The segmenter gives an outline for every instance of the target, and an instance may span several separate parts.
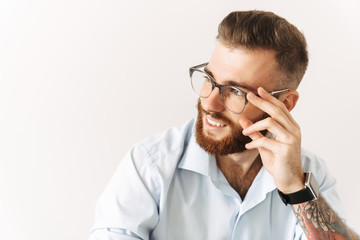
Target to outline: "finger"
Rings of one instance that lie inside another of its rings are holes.
[[[251,149],[263,148],[271,151],[272,152],[276,152],[276,151],[281,143],[277,142],[274,140],[266,137],[262,137],[249,143],[245,145],[246,148],[250,150]]]
[[[240,124],[243,129],[245,129],[249,127],[254,124],[253,122],[246,118],[241,118],[239,121]],[[253,140],[259,139],[260,138],[264,136],[259,132],[257,132],[253,131],[252,133],[247,135],[248,136]]]
[[[268,101],[273,104],[277,106],[283,110],[284,112],[293,123],[296,127],[297,125],[297,123],[293,118],[289,111],[286,107],[284,103],[280,101],[279,100],[264,89],[261,87],[258,88],[258,93],[260,97],[267,101]]]
[[[249,91],[248,95],[248,99],[252,104],[268,114],[272,117],[286,129],[291,132],[292,131],[294,131],[296,127],[286,114],[283,109],[261,98],[250,92]]]
[[[291,136],[288,131],[283,128],[277,121],[270,117],[269,116],[268,118],[264,119],[253,124],[243,130],[243,134],[247,136],[252,134],[255,132],[259,132],[264,130],[268,130],[269,131],[276,136],[276,140],[280,141],[285,143],[287,139],[289,139]]]

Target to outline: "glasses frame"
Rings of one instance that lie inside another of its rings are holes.
[[[202,68],[207,66],[209,62],[194,66],[189,68],[190,79],[192,88],[194,92],[202,98],[208,98],[216,87],[219,89],[219,90],[221,101],[224,107],[230,112],[235,114],[239,114],[243,112],[248,102],[247,97],[247,93],[236,87],[232,85],[222,85],[215,82],[212,76],[211,76],[206,72],[201,69]],[[225,105],[222,92],[224,87],[228,87],[233,88],[240,92],[244,95],[245,101],[245,103],[243,109],[239,112],[235,112],[231,110]],[[195,90],[192,81],[192,76],[195,71],[197,71],[203,73],[210,79],[212,86],[211,92],[210,92],[208,96],[204,97],[200,96]],[[292,90],[287,88],[285,89],[267,92],[273,96],[276,94],[290,91]],[[259,96],[258,94],[255,95]]]

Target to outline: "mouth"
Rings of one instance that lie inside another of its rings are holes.
[[[221,122],[211,118],[208,116],[206,116],[206,123],[211,126],[213,127],[220,128],[226,127],[227,125]]]

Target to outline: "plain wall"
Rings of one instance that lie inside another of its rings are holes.
[[[152,134],[183,123],[195,115],[196,98],[191,89],[188,74],[188,67],[208,61],[214,47],[218,24],[230,11],[255,9],[272,11],[284,17],[303,31],[307,39],[310,56],[310,65],[299,89],[300,99],[292,115],[302,127],[302,145],[326,160],[328,168],[338,181],[338,189],[347,214],[348,224],[360,233],[360,196],[358,184],[360,180],[359,134],[359,93],[360,22],[358,1],[305,0],[301,1],[278,0],[274,1],[217,1],[213,0],[153,1],[88,1],[76,0],[40,1],[1,0],[0,5],[0,239],[15,240],[25,239],[48,240],[87,239],[94,220],[95,203],[127,150],[136,142]]]

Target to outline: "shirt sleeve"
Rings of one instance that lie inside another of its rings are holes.
[[[330,174],[328,169],[324,160],[321,159],[314,155],[310,155],[310,161],[304,161],[303,167],[304,171],[311,171],[314,175],[318,183],[320,188],[320,192],[324,198],[329,204],[331,208],[335,211],[342,220],[345,221],[345,213],[338,194],[336,187],[336,179]],[[302,229],[301,225],[297,221],[295,228],[294,240],[307,240],[306,236]]]
[[[315,160],[315,165],[312,170],[309,171],[313,172],[318,183],[320,188],[320,192],[324,198],[330,206],[338,215],[345,223],[346,220],[346,216],[345,211],[341,202],[340,199],[339,195],[337,191],[337,183],[336,179],[332,176],[327,167],[325,161],[319,158],[318,157],[316,162]]]
[[[156,182],[156,167],[145,152],[139,147],[135,147],[121,160],[120,164],[112,178],[102,194],[96,205],[96,210],[95,223],[89,240],[99,240],[142,239],[147,240],[151,231],[156,225],[159,219],[158,212],[158,190]]]
[[[142,239],[141,237],[137,236],[133,233],[132,232],[121,229],[102,228],[98,228],[93,230],[89,239],[90,240],[137,240]]]
[[[294,240],[308,240],[308,237],[307,239],[306,235],[303,230],[300,224],[297,221],[295,229],[295,233]]]

